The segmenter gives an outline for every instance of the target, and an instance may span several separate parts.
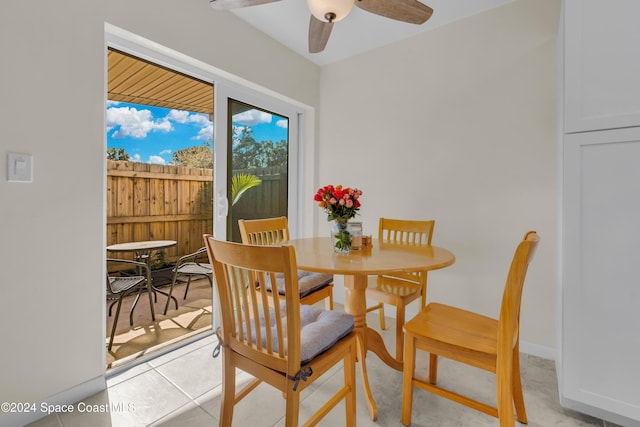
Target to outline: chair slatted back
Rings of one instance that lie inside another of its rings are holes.
[[[419,245],[431,245],[432,236],[435,223],[434,220],[425,221],[417,220],[405,220],[384,218],[380,218],[379,222],[378,239],[383,242],[396,243]]]
[[[280,244],[286,242],[290,239],[288,225],[287,217],[281,217],[252,220],[239,220],[238,222],[243,243],[255,245],[267,245]]]
[[[380,218],[379,222],[378,237],[379,241],[385,243],[404,244],[409,245],[430,246],[431,244],[435,220],[404,220],[398,219]],[[399,273],[385,274],[388,276],[410,281],[415,283],[422,284],[426,283],[427,272],[397,272]]]
[[[289,246],[266,246],[248,245],[214,240],[210,235],[204,235],[210,260],[213,265],[220,302],[222,341],[236,351],[273,369],[283,372],[300,365],[300,327],[299,296],[298,292],[286,292],[285,300],[286,306],[285,310],[273,309],[280,306],[282,301],[276,293],[267,292],[266,282],[276,283],[276,273],[282,273],[287,290],[298,288],[296,262],[294,248]]]

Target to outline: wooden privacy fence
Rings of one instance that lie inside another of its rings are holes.
[[[122,161],[107,160],[107,245],[136,241],[157,240],[177,240],[177,246],[166,249],[166,262],[173,262],[182,255],[193,252],[203,246],[203,234],[213,232],[213,186],[212,169],[192,168]],[[231,240],[241,241],[236,220],[273,217],[287,214],[287,166],[241,170],[234,170],[232,174],[247,173],[255,175],[262,180],[262,184],[247,191],[235,206],[230,208]],[[112,257],[133,258],[133,254],[108,253]]]
[[[182,255],[193,252],[204,245],[202,234],[213,232],[213,184],[212,169],[191,168],[176,166],[169,166],[123,161],[107,161],[107,245],[135,241],[158,240],[177,240],[177,246],[167,249],[165,255],[168,262],[174,261]],[[134,254],[123,254],[122,257],[132,258]],[[108,256],[121,256],[111,252]]]

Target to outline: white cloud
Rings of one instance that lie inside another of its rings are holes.
[[[202,128],[200,130],[197,135],[193,139],[205,141],[214,139],[213,138],[213,123],[209,122],[209,125]]]
[[[173,109],[167,114],[166,119],[174,121],[181,124],[190,123],[201,125],[207,125],[211,123],[207,114],[197,113],[193,113],[186,111]]]
[[[146,163],[157,164],[161,165],[165,165],[166,163],[166,162],[162,157],[154,155],[151,155]]]
[[[272,115],[268,113],[258,110],[252,109],[254,110],[248,110],[241,113],[235,114],[232,118],[234,122],[240,123],[247,126],[252,126],[263,123],[270,123],[272,119]]]
[[[168,120],[172,120],[178,123],[183,124],[189,123],[201,127],[196,136],[191,138],[195,140],[211,140],[213,137],[213,124],[209,118],[209,115],[200,113],[191,113],[187,111],[177,110],[173,109],[167,114],[166,119]]]
[[[208,115],[199,113],[190,114],[188,119],[190,123],[198,124],[201,125],[206,126],[211,124],[212,123]]]
[[[153,121],[152,113],[148,110],[140,110],[130,107],[121,107],[117,108],[113,107],[107,109],[106,120],[107,130],[109,131],[118,126],[120,127],[111,135],[115,138],[120,138],[128,136],[136,138],[145,138],[149,132],[156,131],[170,132],[173,128],[171,124],[166,118],[157,121]]]
[[[172,152],[172,150],[170,149],[166,149],[164,150],[163,150],[158,154],[162,155],[167,154],[171,154]]]
[[[276,126],[280,127],[281,128],[287,129],[288,127],[288,120],[286,119],[281,119],[276,122]]]
[[[130,160],[133,162],[141,162],[141,158],[139,154],[135,154],[130,156]]]
[[[179,123],[184,123],[188,122],[189,112],[185,111],[172,109],[168,114],[167,113],[166,119],[175,121]]]

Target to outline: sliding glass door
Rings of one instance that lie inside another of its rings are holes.
[[[288,216],[293,228],[297,222],[295,216],[297,204],[298,176],[297,170],[298,136],[298,113],[291,106],[263,95],[251,94],[243,90],[235,90],[230,87],[228,92],[222,88],[217,94],[224,99],[217,99],[216,105],[220,107],[219,112],[226,126],[216,126],[215,169],[216,216],[215,221],[216,237],[237,242],[241,241],[237,220],[242,219],[255,219],[282,216]]]
[[[117,243],[163,240],[176,241],[175,245],[157,255],[158,263],[172,263],[203,246],[203,233],[212,233],[216,239],[240,241],[237,220],[287,215],[291,230],[296,230],[299,223],[299,122],[306,110],[265,89],[256,88],[207,65],[111,27],[107,32],[107,76],[106,147],[111,176],[106,177],[106,246]],[[148,357],[150,349],[141,347],[137,341],[155,342],[148,331],[168,337],[161,345],[178,343],[177,330],[187,331],[180,339],[193,339],[202,331],[210,332],[218,326],[217,295],[205,278],[200,288],[192,282],[186,299],[186,283],[175,284],[174,295],[183,295],[176,310],[175,303],[170,304],[166,316],[175,320],[167,323],[163,317],[144,323],[138,318],[132,326],[121,318],[122,331],[117,331],[114,345],[106,360],[110,368],[132,356],[137,359]],[[166,299],[158,298],[156,313],[163,313]],[[141,139],[142,135],[155,137],[153,144]]]

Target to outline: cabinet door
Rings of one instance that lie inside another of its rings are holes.
[[[564,405],[584,411],[584,406],[574,406],[576,402],[596,409],[592,414],[626,425],[633,425],[627,421],[616,420],[607,415],[616,414],[640,422],[640,305],[640,171],[640,128],[634,128],[566,135],[564,140],[563,243],[564,270],[563,275],[562,357],[560,363],[561,394]]]
[[[640,0],[616,0],[604,2],[600,0],[566,0],[565,5],[565,74],[564,78],[565,100],[565,132],[574,132],[635,126],[640,126],[640,26],[637,19],[640,14]]]

